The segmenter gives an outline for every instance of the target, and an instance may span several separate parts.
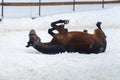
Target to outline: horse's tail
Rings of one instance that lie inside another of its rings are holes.
[[[106,36],[102,29],[101,30],[101,26],[102,22],[97,22],[96,25],[98,28],[99,29],[102,31],[105,36],[106,39]]]
[[[97,22],[96,25],[98,28],[99,29],[101,30],[101,26],[102,22]]]

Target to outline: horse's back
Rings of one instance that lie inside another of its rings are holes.
[[[70,32],[67,34],[67,38],[70,38],[71,41],[81,42],[85,42],[83,41],[87,42],[86,41],[89,42],[93,41],[93,37],[91,35],[93,34],[89,34],[85,32]]]

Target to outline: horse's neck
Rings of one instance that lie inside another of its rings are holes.
[[[47,54],[49,53],[53,54],[63,51],[62,48],[64,48],[60,45],[51,43],[52,42],[48,43],[42,43],[40,42],[39,44],[34,47],[34,48],[40,52]]]
[[[40,42],[35,46],[34,47],[35,49],[41,52],[45,52],[43,51],[48,49],[47,48],[48,43],[44,43]]]

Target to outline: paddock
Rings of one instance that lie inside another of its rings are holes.
[[[21,18],[3,19],[0,23],[0,80],[52,80],[119,80],[120,78],[119,73],[120,75],[120,40],[119,35],[120,29],[120,25],[119,21],[120,17],[120,6],[109,9],[83,12],[82,12],[71,14],[73,13],[60,14],[52,16],[49,16],[37,18],[33,20],[30,18]],[[39,36],[41,37],[42,42],[46,42],[51,40],[51,36],[47,33],[48,28],[50,28],[50,24],[51,22],[61,18],[62,17],[64,17],[64,19],[69,19],[71,23],[65,26],[66,27],[71,31],[74,30],[80,30],[87,29],[89,33],[93,33],[92,32],[95,27],[96,21],[100,20],[103,24],[101,25],[103,29],[107,36],[107,40],[108,42],[107,47],[105,52],[100,54],[90,54],[84,55],[86,54],[73,53],[69,53],[65,52],[64,54],[48,55],[43,54],[39,52],[32,48],[29,48],[29,49],[25,47],[28,40],[28,36],[29,30],[34,28]]]

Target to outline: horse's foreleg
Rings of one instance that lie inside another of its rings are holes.
[[[54,22],[52,22],[51,25],[53,28],[59,27],[55,24],[61,23],[64,23],[66,21],[64,20],[59,20]]]
[[[54,34],[56,33],[51,32],[56,29],[52,28],[50,29],[48,29],[48,33],[52,36],[56,35]]]

